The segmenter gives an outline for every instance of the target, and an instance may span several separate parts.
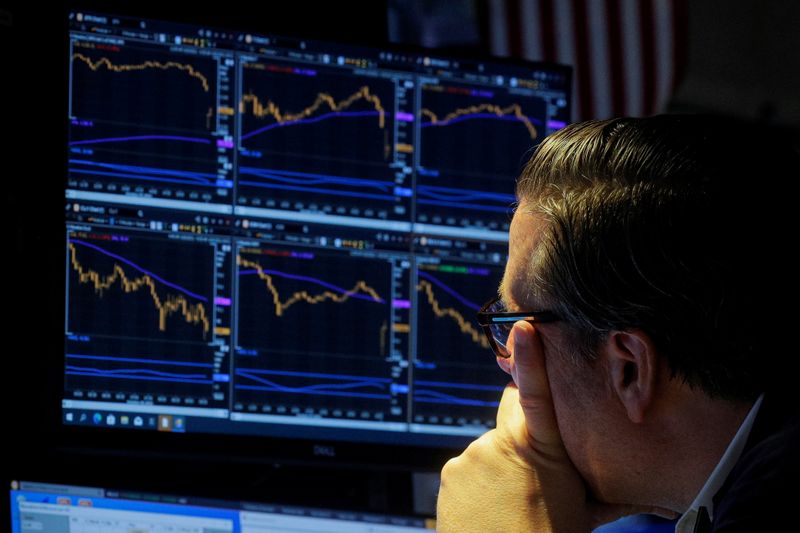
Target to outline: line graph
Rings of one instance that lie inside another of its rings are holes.
[[[122,65],[114,64],[108,57],[101,57],[95,61],[81,53],[74,53],[72,57],[74,62],[76,60],[84,62],[91,70],[96,72],[102,67],[114,72],[124,72],[141,71],[147,69],[158,69],[163,70],[176,69],[184,72],[188,75],[197,79],[201,84],[205,92],[209,92],[210,88],[208,78],[200,72],[195,69],[193,65],[186,63],[179,63],[175,61],[169,61],[162,63],[158,61],[146,60],[139,64],[132,64]]]
[[[88,239],[71,236],[68,241],[68,261],[70,276],[69,322],[72,329],[83,332],[112,333],[143,337],[180,338],[207,340],[210,334],[211,324],[207,297],[141,266],[139,261],[130,259],[110,248],[123,248],[123,252],[135,256],[144,252],[143,243],[127,241],[124,245],[119,242],[102,242],[96,244]],[[210,261],[208,250],[191,250],[189,245],[179,247],[190,257]],[[166,254],[171,259],[176,259],[174,250],[170,253],[166,251],[167,246],[150,241],[150,246]],[[137,310],[136,319],[113,320],[125,316],[125,308]],[[204,284],[196,283],[210,293],[207,280]],[[193,270],[203,272],[203,265],[194,265]]]
[[[420,281],[417,286],[417,290],[423,293],[424,299],[430,307],[436,317],[441,318],[445,317],[451,319],[457,326],[460,331],[471,339],[472,342],[478,344],[483,347],[489,348],[488,341],[472,322],[465,319],[462,313],[452,307],[443,307],[435,296],[432,283],[426,279],[434,280],[433,276],[420,272],[420,277],[428,278]],[[453,291],[449,289],[459,299],[463,302],[467,301]],[[436,281],[435,283],[442,285],[441,282]],[[472,307],[471,303],[468,307]]]
[[[504,390],[504,386],[460,383],[452,383],[437,381],[415,380],[414,398],[415,402],[449,405],[496,408],[499,404],[498,399]],[[476,394],[489,399],[475,399]],[[445,392],[436,389],[444,389],[451,392]],[[464,397],[465,392],[472,396]]]
[[[314,305],[325,301],[331,301],[337,303],[342,303],[351,298],[358,298],[379,303],[386,303],[372,287],[368,286],[364,280],[358,280],[351,289],[345,290],[327,282],[306,276],[300,276],[274,270],[266,270],[257,262],[244,259],[239,256],[238,261],[240,267],[250,268],[254,269],[259,278],[263,280],[266,287],[271,294],[276,316],[280,317],[284,315],[287,309],[296,303],[301,302]],[[273,281],[273,276],[280,276],[287,279],[301,280],[329,288],[320,293],[312,295],[306,290],[301,290],[294,293],[283,302]],[[249,274],[253,271],[240,269],[239,275]]]
[[[387,378],[310,372],[292,372],[245,368],[237,368],[236,375],[251,383],[255,383],[259,385],[250,385],[237,383],[236,388],[242,390],[252,390],[266,392],[277,392],[290,395],[297,394],[320,396],[334,396],[350,398],[382,399],[386,400],[390,399],[389,391],[391,380]],[[273,376],[278,376],[284,380],[289,380],[296,384],[298,381],[306,383],[301,385],[289,385],[277,382]],[[321,378],[324,382],[317,382]]]
[[[154,355],[147,352],[147,344],[136,340],[124,343],[126,347],[118,350],[124,353],[147,353],[147,356],[106,355],[102,348],[109,348],[114,345],[107,340],[101,340],[92,347],[98,349],[97,353],[81,353],[68,351],[65,355],[65,363],[64,370],[66,391],[105,391],[136,400],[156,401],[161,397],[190,397],[194,403],[201,398],[209,396],[214,383],[213,364],[209,363],[209,358],[195,349],[181,350],[171,355],[171,359],[160,359],[158,355]]]
[[[379,218],[409,219],[412,190],[397,180],[396,172],[391,166],[399,160],[395,147],[398,124],[406,124],[396,116],[396,87],[390,79],[344,74],[336,68],[320,67],[311,70],[302,66],[276,65],[266,62],[250,62],[241,67],[242,90],[237,107],[241,123],[239,147],[240,162],[239,203],[277,208]]]
[[[224,182],[218,179],[217,175],[210,173],[177,170],[173,170],[135,165],[124,165],[91,161],[86,159],[72,158],[68,160],[70,175],[81,176],[102,176],[116,179],[149,182],[155,182],[163,184],[176,184],[206,187],[233,187],[232,182]]]
[[[392,264],[384,259],[353,256],[343,251],[250,245],[239,247],[237,263],[237,353],[256,352],[258,357],[240,356],[235,367],[233,389],[235,404],[270,409],[280,406],[316,412],[350,411],[386,413],[393,397],[390,386],[392,363],[387,358],[390,347],[392,279]]]
[[[93,121],[96,128],[102,124],[115,125],[117,130],[125,124],[152,132],[163,129],[208,133],[215,129],[217,65],[213,58],[201,55],[188,55],[157,48],[132,45],[106,47],[102,49],[92,48],[93,44],[75,39],[71,59],[72,100],[70,104],[71,116]]]
[[[417,190],[417,204],[424,205],[442,206],[462,210],[466,210],[501,213],[507,213],[516,200],[514,194],[482,191],[425,185],[418,185]]]
[[[417,360],[411,389],[415,420],[421,423],[467,424],[491,427],[501,392],[509,378],[495,364],[488,341],[473,317],[481,302],[495,291],[502,275],[502,268],[496,265],[424,262],[418,265],[417,275],[418,309]]]
[[[239,322],[239,345],[257,348],[269,348],[269,352],[284,353],[288,356],[311,353],[375,358],[380,353],[382,323],[389,319],[390,308],[386,299],[390,293],[391,265],[385,261],[353,258],[346,254],[314,253],[311,260],[307,255],[286,256],[285,250],[242,248],[237,259]],[[309,327],[313,327],[314,335],[302,334]]]
[[[337,196],[355,198],[363,198],[388,202],[396,202],[398,196],[411,196],[411,190],[399,187],[391,183],[375,180],[352,178],[313,173],[285,171],[270,169],[262,169],[242,165],[239,169],[239,185],[268,189],[295,191],[306,193],[319,193],[329,196]]]
[[[192,54],[164,46],[131,41],[121,44],[101,44],[73,36],[70,55],[69,146],[71,158],[67,180],[67,188],[125,195],[170,198],[209,202],[229,200],[229,190],[233,188],[232,165],[226,165],[227,156],[219,154],[220,149],[233,149],[232,132],[233,117],[222,111],[231,108],[228,72],[232,67],[219,57],[203,52]]]
[[[445,85],[423,85],[422,90],[422,102],[418,117],[421,129],[421,165],[426,168],[469,176],[490,176],[504,175],[515,177],[520,168],[520,159],[540,138],[539,128],[544,126],[546,119],[546,102],[538,97],[527,97],[518,93],[512,94],[503,88],[493,88],[492,92],[468,90],[461,86]]]
[[[485,103],[455,110],[440,119],[438,115],[431,110],[424,108],[420,109],[421,128],[447,126],[468,120],[490,119],[508,121],[517,121],[523,124],[528,131],[531,141],[535,141],[538,137],[538,133],[534,123],[542,124],[542,120],[524,114],[519,104],[512,104],[504,108],[491,104]],[[430,119],[425,122],[425,118]]]
[[[418,281],[416,286],[419,296],[418,313],[420,324],[418,337],[419,341],[418,357],[425,360],[464,362],[483,360],[490,347],[488,341],[473,316],[481,306],[478,302],[494,292],[502,275],[502,269],[498,266],[479,266],[422,263],[417,270]]]
[[[386,126],[386,113],[379,96],[372,94],[369,86],[362,86],[355,92],[337,103],[332,95],[322,92],[318,93],[313,103],[298,113],[284,113],[277,104],[269,100],[263,104],[255,94],[250,93],[243,96],[239,111],[244,114],[248,112],[257,118],[262,119],[269,117],[275,119],[275,124],[256,129],[242,134],[242,141],[273,128],[296,124],[307,124],[334,117],[351,117],[374,116],[377,120],[377,125],[382,131]],[[347,112],[343,111],[361,100],[365,101],[375,111]],[[330,112],[321,115],[312,120],[308,118],[323,106],[329,108]]]
[[[417,116],[420,126],[417,222],[487,228],[500,231],[507,229],[510,218],[510,207],[514,201],[514,183],[532,147],[540,142],[547,115],[547,102],[541,98],[500,87],[478,90],[468,85],[446,84],[423,84],[421,92],[421,105]]]

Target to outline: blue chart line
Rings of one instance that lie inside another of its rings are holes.
[[[466,114],[456,118],[447,121],[437,122],[421,122],[420,127],[430,127],[428,126],[438,127],[451,125],[459,122],[476,119],[489,119],[516,122],[522,122],[522,120],[515,116],[506,115],[500,116],[493,113],[477,113],[473,114]],[[533,117],[526,117],[529,121],[542,126],[542,121]]]
[[[71,373],[79,373],[84,376],[88,375],[109,378],[143,379],[144,377],[135,374],[147,374],[147,378],[173,378],[183,381],[188,381],[205,380],[204,383],[212,383],[206,380],[207,376],[204,374],[184,374],[169,372],[161,372],[157,370],[151,370],[147,368],[124,368],[113,370],[104,370],[99,368],[95,368],[67,365],[66,368]]]
[[[442,187],[426,185],[418,185],[417,189],[418,203],[468,209],[502,212],[507,212],[509,208],[516,200],[515,196],[511,194]],[[498,206],[470,203],[476,201],[485,201],[503,204],[502,206]]]
[[[332,195],[374,199],[388,201],[395,201],[396,197],[391,194],[394,190],[394,184],[375,180],[350,178],[307,173],[262,169],[251,167],[239,167],[240,176],[247,175],[256,177],[264,181],[250,181],[240,180],[240,184],[264,188],[301,191],[306,192],[314,192]],[[378,190],[389,194],[382,194],[317,187],[317,185],[328,185],[346,187],[355,187]]]
[[[307,276],[297,275],[275,270],[266,269],[262,269],[263,272],[267,274],[289,279],[305,281],[316,284],[343,294],[349,292],[348,290],[342,288],[319,279]],[[377,300],[370,296],[362,294],[352,293],[349,298],[356,298],[377,303],[385,303],[384,299]],[[246,270],[240,270],[238,275],[253,275],[258,273],[258,271],[254,269],[248,269]]]
[[[143,135],[139,136],[133,136],[119,137],[103,138],[75,141],[69,142],[69,146],[105,143],[124,142],[150,140],[167,140],[185,142],[204,144],[211,144],[210,139],[169,135]]]
[[[429,389],[414,389],[414,402],[443,404],[494,407],[499,406],[499,401],[488,401],[465,398]],[[414,385],[419,385],[433,387],[440,387],[454,389],[471,390],[491,392],[500,392],[505,388],[496,386],[472,384],[429,381],[416,381]]]
[[[205,374],[191,374],[169,373],[145,369],[126,369],[106,370],[88,367],[80,367],[68,365],[65,368],[65,375],[72,375],[89,376],[107,379],[121,379],[147,381],[174,382],[181,383],[210,384],[214,383]]]
[[[353,117],[376,116],[380,115],[380,112],[376,111],[365,111],[363,112],[331,112],[312,118],[271,124],[247,133],[241,135],[241,140],[243,141],[254,136],[268,131],[277,128],[302,124],[309,124],[319,122],[330,118],[341,117]]]
[[[481,306],[467,299],[444,283],[427,272],[418,269],[418,275],[423,278],[431,282],[455,298],[460,302],[469,308],[478,311]]]
[[[287,372],[253,369],[240,369],[235,370],[235,375],[257,382],[260,386],[248,385],[236,385],[236,389],[265,391],[298,394],[337,396],[360,398],[390,399],[389,394],[381,394],[358,392],[339,392],[347,389],[370,388],[384,391],[388,390],[391,379],[348,375],[323,374],[319,373]],[[278,375],[309,378],[321,378],[329,380],[337,380],[346,381],[343,383],[318,383],[310,385],[295,387],[281,385],[258,375]]]
[[[212,187],[224,187],[231,188],[233,184],[218,181],[216,174],[165,169],[150,167],[104,163],[85,160],[70,159],[69,172],[84,175],[98,175],[116,178],[121,178],[170,183],[174,183]]]
[[[187,295],[207,303],[207,298],[192,292],[176,284],[167,281],[155,274],[120,256],[107,251],[97,246],[81,240],[70,238],[69,242],[90,248],[112,258],[122,262],[160,282],[165,285],[173,288]]]
[[[214,365],[207,363],[182,362],[137,358],[129,358],[106,356],[93,356],[78,354],[66,354],[66,357],[72,359],[93,360],[117,362],[140,363],[156,365],[183,366],[205,368],[213,368]]]

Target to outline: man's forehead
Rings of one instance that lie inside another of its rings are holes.
[[[518,208],[515,212],[511,225],[509,235],[509,258],[499,292],[499,296],[508,307],[518,309],[530,303],[531,297],[529,290],[530,271],[533,255],[541,240],[544,221],[541,215],[529,211],[523,208]]]

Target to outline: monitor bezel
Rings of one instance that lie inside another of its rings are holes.
[[[33,404],[38,407],[24,411],[35,415],[32,420],[20,414],[21,425],[32,440],[41,440],[48,447],[80,454],[139,458],[162,457],[207,461],[225,457],[234,462],[252,464],[316,465],[352,468],[379,468],[391,471],[438,471],[448,459],[460,453],[460,448],[275,437],[271,438],[212,433],[177,433],[88,427],[64,424],[62,416],[64,352],[63,334],[65,282],[62,269],[40,267],[35,272],[48,280],[30,300],[50,299],[53,308],[37,323],[24,322],[20,325],[30,338],[37,339],[41,350],[46,352],[47,368],[58,372],[46,372]],[[238,24],[236,17],[224,18],[212,8],[196,9],[188,15],[177,8],[151,3],[123,3],[112,6],[98,2],[71,3],[57,10],[59,21],[48,20],[44,28],[53,33],[47,37],[60,54],[46,61],[60,76],[60,87],[67,85],[67,65],[63,59],[68,53],[69,30],[66,15],[75,8],[102,14],[111,11],[122,16],[149,18],[188,24],[203,24],[223,30],[234,28],[253,30],[253,20],[242,15]],[[40,191],[41,205],[48,213],[24,220],[24,206],[17,205],[23,240],[40,244],[37,258],[42,265],[63,265],[63,184],[51,191]],[[310,29],[307,35],[287,34],[288,37],[381,48],[388,51],[411,54],[430,53],[449,58],[546,69],[565,75],[571,87],[572,70],[569,66],[493,57],[480,53],[461,54],[451,49],[433,49],[382,42],[373,35],[360,37],[352,32],[342,32],[335,41],[327,34],[323,40]],[[62,121],[54,130],[60,133],[45,140],[48,152],[60,155],[43,161],[45,168],[62,184],[67,171],[66,122]],[[31,193],[23,182],[11,194],[20,199]],[[32,361],[20,364],[20,372],[30,372],[39,367]],[[27,31],[26,24],[34,24],[32,18],[19,21],[16,31]],[[66,98],[56,101],[63,117],[66,112]],[[25,380],[14,383],[23,396]],[[262,34],[274,34],[267,28],[256,30]],[[36,307],[31,303],[27,313],[33,313]],[[58,300],[52,302],[52,294],[58,294]],[[327,29],[333,25],[320,23]]]

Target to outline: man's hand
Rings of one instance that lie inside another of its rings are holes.
[[[627,514],[644,511],[624,506],[609,506],[590,503],[584,481],[568,456],[557,426],[546,370],[541,338],[530,323],[517,322],[513,331],[513,355],[505,364],[516,381],[505,388],[498,411],[496,429],[489,431],[471,444],[461,455],[448,461],[443,469],[437,508],[437,529],[440,533],[457,532],[530,532],[585,533],[600,524]]]
[[[498,411],[496,429],[489,431],[472,443],[460,456],[450,460],[443,468],[437,507],[437,532],[502,532],[554,531],[559,533],[586,532],[590,530],[584,483],[566,453],[555,420],[540,338],[531,325],[523,322],[515,325],[511,366],[517,385],[509,384],[504,391]]]

